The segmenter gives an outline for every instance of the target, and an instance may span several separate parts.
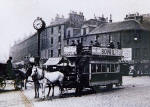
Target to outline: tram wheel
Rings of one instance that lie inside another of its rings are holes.
[[[81,94],[83,87],[79,86],[81,84],[78,84],[75,90],[75,96],[81,96]]]
[[[107,85],[106,86],[107,91],[108,90],[112,90],[113,86],[113,84],[109,84]]]
[[[4,89],[6,86],[6,80],[4,79],[0,81],[0,89]]]

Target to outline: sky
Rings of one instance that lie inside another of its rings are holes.
[[[113,21],[122,21],[126,14],[139,12],[141,14],[145,14],[150,13],[150,5],[149,7],[150,1],[148,0],[0,0],[0,24],[1,22],[0,31],[0,61],[6,61],[9,55],[9,51],[10,47],[14,44],[15,41],[21,40],[26,37],[33,34],[35,32],[36,32],[33,27],[33,21],[38,17],[42,17],[42,19],[46,22],[46,26],[50,24],[52,18],[55,18],[56,14],[59,14],[60,16],[64,15],[65,19],[66,17],[67,19],[69,12],[74,11],[79,12],[83,12],[84,15],[86,19],[94,18],[94,14],[97,16],[102,16],[103,13],[105,17],[109,17],[111,13]]]

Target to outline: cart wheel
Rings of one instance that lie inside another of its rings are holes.
[[[0,89],[4,89],[6,86],[6,80],[4,79],[2,80],[0,80]]]
[[[14,86],[15,90],[21,89],[22,87],[22,81],[17,79],[14,81]]]

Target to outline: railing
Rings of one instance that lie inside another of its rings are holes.
[[[69,56],[84,55],[93,55],[108,56],[122,56],[122,50],[121,49],[117,49],[105,48],[99,47],[85,46],[80,47],[74,46],[68,46],[64,47],[64,56]]]

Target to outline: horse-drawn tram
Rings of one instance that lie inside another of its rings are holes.
[[[122,76],[120,72],[120,62],[122,55],[122,51],[119,49],[103,48],[99,47],[95,47],[85,46],[79,49],[75,46],[66,46],[68,47],[64,47],[64,56],[70,61],[68,62],[70,63],[76,67],[69,66],[69,63],[67,68],[67,65],[65,69],[69,71],[64,71],[67,72],[64,81],[64,87],[69,88],[76,88],[76,92],[77,92],[84,88],[96,86],[105,86],[110,89],[111,88],[113,87],[113,84],[117,85],[121,85],[122,83]],[[71,69],[72,67],[72,70],[69,70]]]

